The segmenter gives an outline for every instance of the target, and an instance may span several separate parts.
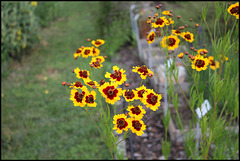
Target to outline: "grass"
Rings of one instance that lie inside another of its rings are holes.
[[[98,132],[84,110],[73,106],[73,104],[69,99],[69,94],[61,84],[62,81],[71,82],[76,81],[75,76],[71,71],[77,67],[87,70],[89,66],[88,61],[74,60],[73,55],[77,48],[91,44],[85,40],[88,38],[95,39],[99,38],[92,25],[94,18],[89,11],[98,8],[98,2],[58,2],[58,8],[61,12],[61,17],[52,23],[49,27],[44,29],[40,32],[41,38],[41,45],[32,52],[31,55],[24,57],[21,64],[17,63],[13,63],[9,70],[9,75],[1,80],[1,123],[2,127],[1,148],[1,159],[110,159],[110,154],[104,143],[102,142]],[[95,73],[95,78],[101,78],[106,70],[111,70],[111,63],[107,60],[103,69]],[[48,89],[48,94],[44,93]]]

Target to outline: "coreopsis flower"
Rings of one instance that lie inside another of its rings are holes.
[[[120,70],[119,71],[119,67],[115,66],[113,66],[113,72],[112,74],[108,72],[106,72],[105,76],[106,78],[110,78],[111,83],[112,82],[116,82],[116,84],[120,85],[124,83],[126,80],[126,74],[124,74],[125,72],[126,71],[122,69]]]
[[[151,31],[147,36],[147,40],[148,44],[151,44],[155,39],[156,35],[154,31]]]
[[[94,91],[88,92],[90,91],[86,91],[85,95],[85,99],[84,100],[87,106],[90,107],[96,107],[97,105],[96,101],[95,103],[96,96],[96,92]]]
[[[137,91],[136,91],[132,89],[133,90],[126,89],[128,90],[123,90],[123,97],[125,98],[126,102],[129,102],[135,100],[137,97]]]
[[[162,14],[165,15],[169,15],[170,11],[163,11]]]
[[[182,59],[184,55],[182,51],[179,55],[178,53],[178,57],[181,59]]]
[[[94,68],[101,68],[102,66],[102,62],[106,61],[104,60],[106,59],[102,56],[95,56],[97,57],[92,57],[92,59],[90,63],[89,62],[90,66],[92,64]]]
[[[80,81],[76,81],[76,82],[71,83],[69,87],[72,88],[81,89],[83,86],[81,82]]]
[[[145,109],[143,109],[141,105],[137,105],[137,106],[130,105],[129,107],[128,105],[127,111],[129,111],[128,115],[129,113],[129,117],[130,116],[137,119],[142,119],[145,113],[146,113]]]
[[[228,9],[228,12],[232,15],[236,17],[238,20],[239,18],[239,2],[234,3],[236,4],[231,4]]]
[[[218,61],[214,61],[214,57],[210,56],[208,58],[210,67],[213,71],[214,70],[220,67],[220,63]]]
[[[155,28],[163,27],[165,24],[166,18],[165,17],[161,17],[156,19],[155,20],[152,24],[152,27]]]
[[[146,128],[146,126],[142,120],[141,119],[131,118],[133,117],[129,118],[130,122],[129,120],[130,126],[132,133],[136,133],[136,135],[140,136],[145,132],[143,132]]]
[[[172,34],[179,35],[181,35],[181,31],[179,29],[177,30],[172,30]]]
[[[99,49],[94,47],[93,45],[92,47],[92,56],[98,56],[100,54],[100,50]]]
[[[209,61],[208,58],[204,58],[204,57],[200,55],[196,55],[194,60],[192,62],[192,66],[191,64],[192,69],[196,69],[198,71],[206,70],[208,65],[209,65]]]
[[[167,26],[171,24],[174,24],[174,20],[173,22],[172,18],[167,18],[165,22],[165,26],[166,24]]]
[[[169,51],[170,50],[174,50],[176,47],[177,49],[180,42],[180,40],[177,36],[173,35],[172,35],[168,36],[169,37],[164,36],[161,42],[161,46],[164,48],[167,47]]]
[[[95,81],[93,81],[90,79],[86,80],[85,79],[84,83],[89,86],[93,88],[98,88],[99,86],[99,84]]]
[[[152,90],[154,89],[147,89],[147,92],[144,92],[143,96],[142,103],[146,105],[146,107],[152,109],[150,110],[156,111],[161,104],[160,100],[162,99],[162,95],[161,94],[157,94]]]
[[[101,93],[101,94],[105,99],[107,103],[113,104],[119,100],[120,100],[120,96],[122,95],[122,90],[121,88],[117,88],[118,84],[114,82],[108,83],[110,82],[106,82],[98,88],[100,93]]]
[[[74,58],[76,59],[76,58],[81,56],[82,52],[81,54],[82,50],[82,48],[78,48],[74,54]]]
[[[151,23],[151,19],[148,19],[147,22],[147,24],[150,24]]]
[[[147,75],[148,77],[150,72],[153,76],[153,72],[144,65],[143,64],[140,68],[139,66],[133,67],[132,71],[136,73],[140,74],[140,75],[142,79],[146,79],[147,77]]]
[[[78,67],[74,69],[74,71],[76,75],[77,78],[82,79],[85,81],[90,79],[89,76],[90,76],[89,71],[85,70],[80,70]]]
[[[185,39],[186,41],[190,42],[190,43],[194,41],[194,35],[188,31],[186,32],[182,32],[181,37]]]
[[[116,130],[117,133],[120,134],[124,131],[122,130],[127,131],[128,131],[128,130],[130,126],[128,125],[130,125],[130,121],[125,114],[118,114],[114,116],[113,119],[113,123],[114,125],[113,130]]]
[[[147,93],[147,88],[143,85],[138,88],[136,88],[137,94],[137,100],[138,98],[141,102],[143,98],[143,95],[146,91]]]
[[[105,41],[101,39],[97,39],[96,41],[94,40],[93,39],[91,43],[97,47],[98,47],[102,45],[106,42]]]
[[[87,104],[86,103],[84,100],[86,95],[85,95],[87,91],[87,89],[84,85],[84,88],[80,89],[83,91],[79,92],[77,89],[73,88],[71,91],[70,100],[72,100],[75,107],[78,106],[83,107]]]
[[[93,55],[92,48],[90,47],[85,47],[83,48],[81,54],[82,52],[82,57],[86,58]]]

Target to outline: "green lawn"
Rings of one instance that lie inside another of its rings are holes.
[[[94,39],[100,38],[93,27],[94,16],[90,11],[98,7],[97,2],[57,2],[62,16],[55,21],[48,27],[44,29],[40,32],[41,38],[41,45],[34,50],[29,56],[24,57],[21,64],[14,62],[9,70],[10,74],[6,77],[2,78],[1,85],[1,123],[2,127],[1,148],[1,159],[107,159],[111,158],[107,148],[100,138],[98,132],[84,110],[80,108],[74,107],[65,88],[61,85],[61,81],[72,82],[76,80],[75,76],[71,71],[77,67],[87,69],[89,66],[89,61],[82,61],[80,59],[74,60],[73,55],[78,47],[91,45],[86,40],[87,38]],[[111,63],[107,60],[103,69],[99,73],[95,72],[95,76],[100,78],[107,70],[111,69]],[[48,94],[44,93],[48,89]]]

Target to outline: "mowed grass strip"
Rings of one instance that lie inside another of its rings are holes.
[[[69,94],[61,84],[64,81],[72,83],[76,80],[75,75],[71,71],[77,67],[81,69],[89,69],[89,62],[91,58],[74,60],[73,55],[77,48],[84,46],[91,46],[90,42],[87,42],[87,38],[95,39],[99,38],[93,27],[94,16],[89,11],[97,8],[97,2],[56,2],[62,15],[47,28],[43,29],[40,34],[41,36],[41,46],[34,50],[31,55],[24,57],[21,64],[17,63],[13,64],[11,68],[11,72],[7,78],[2,79],[1,88],[2,97],[1,98],[1,123],[2,127],[1,148],[1,159],[110,159],[110,154],[106,146],[101,140],[97,130],[85,111],[80,107],[74,107]],[[100,79],[104,76],[106,69],[110,69],[111,63],[106,61],[102,70],[95,70],[95,78]]]

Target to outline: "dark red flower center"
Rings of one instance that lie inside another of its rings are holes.
[[[142,66],[137,70],[141,73],[143,73],[143,75],[149,74],[148,73],[148,68],[144,65]]]
[[[162,25],[164,22],[165,21],[160,18],[158,18],[155,22],[156,25]]]
[[[119,128],[121,130],[126,127],[128,126],[127,120],[126,122],[124,118],[120,118],[118,119],[117,120],[117,128]]]
[[[198,59],[197,59],[195,63],[195,67],[196,66],[199,68],[204,67],[205,63],[205,61]]]
[[[168,46],[174,46],[176,41],[174,38],[169,38],[168,41]]]
[[[215,66],[215,61],[211,60],[210,59],[210,64],[211,66]]]
[[[111,78],[116,79],[116,81],[120,81],[122,78],[122,73],[119,71],[115,70],[113,74],[110,75]]]
[[[141,111],[139,107],[137,106],[133,107],[135,108],[131,108],[132,113],[138,115],[142,112]]]
[[[83,90],[82,93],[80,93],[76,92],[74,97],[78,103],[79,102],[82,103],[83,98],[85,94],[85,92]]]
[[[94,103],[94,96],[93,95],[89,95],[87,96],[86,97],[86,102],[89,103]]]
[[[131,99],[135,97],[133,96],[135,96],[133,91],[127,91],[125,92],[125,96],[127,99]]]
[[[81,53],[82,50],[78,49],[77,48],[76,53]]]
[[[238,15],[239,13],[239,6],[236,6],[234,7],[230,10],[231,14],[235,14]]]
[[[175,33],[177,34],[181,34],[181,31],[180,30],[176,30]]]
[[[100,67],[100,63],[98,62],[93,62],[94,67],[97,67],[95,68]]]
[[[112,100],[113,99],[117,96],[118,90],[113,87],[115,86],[107,86],[107,87],[103,89],[103,92],[107,97],[108,98]]]
[[[87,71],[79,71],[79,73],[80,77],[87,78],[88,76],[88,75]]]
[[[75,86],[78,87],[82,87],[83,86],[81,82],[80,81],[76,81]]]
[[[96,46],[97,45],[100,45],[103,44],[99,41],[95,41]]]
[[[154,40],[155,36],[154,34],[153,34],[149,36],[149,40],[152,41]]]
[[[88,49],[87,48],[84,52],[85,55],[89,55],[90,54],[90,50]]]
[[[139,97],[143,98],[143,93],[145,92],[144,88],[143,90],[141,90],[137,92],[138,96]]]
[[[157,102],[158,100],[158,96],[157,96],[152,93],[151,93],[147,95],[147,102],[152,105],[154,106]]]
[[[137,120],[133,120],[132,123],[132,125],[134,128],[135,129],[138,131],[140,131],[142,126],[142,124]]]
[[[95,85],[96,84],[92,81],[86,83],[91,86]]]
[[[189,40],[191,40],[191,35],[189,34],[185,34],[184,37]]]

